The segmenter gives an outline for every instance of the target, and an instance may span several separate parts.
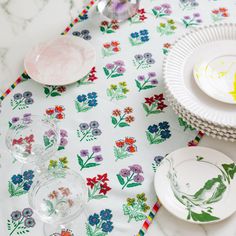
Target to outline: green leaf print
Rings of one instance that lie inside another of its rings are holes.
[[[139,186],[142,184],[140,183],[131,183],[126,186],[128,188]]]
[[[196,155],[197,161],[200,161],[204,159],[203,157],[197,156]]]
[[[122,176],[118,174],[117,175],[118,180],[121,185],[124,185],[125,182]]]
[[[94,236],[92,228],[89,224],[86,224],[86,228],[87,236]]]
[[[125,127],[130,126],[128,123],[122,122],[120,124],[119,122],[119,127]]]
[[[78,154],[77,156],[78,162],[81,167],[85,166],[84,165],[83,160]]]
[[[108,69],[105,67],[103,67],[104,72],[107,77],[109,74],[110,74]]]
[[[146,219],[146,215],[142,213],[139,213],[135,215],[134,218],[136,221],[141,221]]]
[[[114,74],[110,76],[112,77],[110,78],[114,78],[119,77],[124,75],[122,74]]]
[[[141,91],[142,86],[140,82],[137,80],[135,80],[137,88],[138,87]]]
[[[83,168],[89,168],[97,166],[101,165],[100,164],[94,163],[90,163],[86,164],[87,165]]]
[[[50,91],[48,87],[44,87],[44,93],[47,95],[49,95]]]
[[[116,118],[112,116],[111,118],[112,120],[112,124],[115,125],[116,125],[118,121],[117,120]]]
[[[61,96],[61,94],[57,92],[52,92],[51,95],[52,97]]]
[[[222,166],[227,174],[231,179],[233,179],[236,172],[236,167],[235,163],[230,163],[232,164],[222,164]]]
[[[219,218],[211,215],[208,213],[204,211],[200,211],[202,212],[200,214],[192,211],[190,211],[190,215],[191,217],[194,221],[203,222],[208,222],[212,221],[219,220]]]

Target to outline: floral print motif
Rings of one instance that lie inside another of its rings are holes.
[[[74,202],[71,197],[72,194],[69,188],[65,187],[59,187],[58,189],[54,190],[50,193],[49,194],[47,199],[43,199],[45,206],[44,206],[47,210],[48,217],[49,216],[56,215],[58,214],[56,208],[58,206],[62,203],[64,204],[66,203],[68,207],[68,209],[67,210],[73,206],[74,204]]]
[[[139,92],[142,90],[146,90],[148,89],[155,88],[158,83],[157,79],[155,79],[156,75],[156,73],[154,72],[149,72],[147,77],[146,77],[143,75],[139,75],[135,81]]]
[[[220,21],[228,17],[229,17],[228,9],[223,7],[218,8],[220,9],[216,9],[212,10],[211,15],[214,22]]]
[[[160,164],[161,162],[164,158],[163,156],[155,156],[154,158],[154,162],[152,164],[153,171],[156,172],[157,168]]]
[[[31,113],[27,113],[23,114],[22,118],[17,116],[13,117],[8,123],[9,128],[14,129],[18,129],[16,130],[22,129],[27,125],[31,123],[32,121],[31,117]],[[22,124],[19,124],[20,119],[22,122]]]
[[[143,23],[147,18],[148,17],[144,14],[146,14],[145,9],[139,9],[135,15],[133,17],[129,18],[129,22],[132,24]]]
[[[29,107],[30,104],[31,106],[34,102],[33,98],[31,97],[33,96],[32,92],[28,91],[24,92],[23,94],[19,93],[14,94],[13,99],[11,99],[10,103],[12,107],[12,108],[14,111],[17,107],[20,110],[25,109]]]
[[[146,214],[145,214],[150,208],[146,203],[147,199],[144,192],[136,195],[136,199],[134,198],[128,198],[126,204],[123,204],[123,209],[124,215],[127,215],[128,217],[128,223],[130,223],[133,218],[136,221],[141,221],[146,219]]]
[[[195,130],[195,129],[180,117],[179,116],[178,121],[180,126],[184,127],[184,131],[186,131],[188,129],[192,130],[190,131],[194,130]]]
[[[199,25],[202,21],[200,18],[200,14],[198,13],[194,13],[192,17],[188,16],[184,16],[184,19],[183,17],[182,21],[186,28],[191,27],[189,26],[194,26]]]
[[[56,134],[52,129],[49,130],[44,133],[43,139],[45,148],[47,149],[53,146],[56,142],[57,141]]]
[[[92,92],[87,94],[78,95],[76,100],[75,101],[75,106],[77,111],[80,112],[84,112],[88,111],[97,106],[97,94],[96,92]]]
[[[171,132],[169,128],[170,128],[169,123],[165,121],[164,122],[160,122],[158,125],[154,124],[149,126],[146,132],[146,135],[148,140],[150,144],[159,144],[165,141],[171,137]]]
[[[34,135],[32,134],[28,135],[30,136],[21,137],[18,139],[14,139],[12,140],[12,144],[13,146],[18,145],[20,146],[21,144],[23,149],[24,147],[24,152],[28,154],[30,154],[32,150],[32,144],[35,140],[34,139]]]
[[[85,40],[91,40],[92,38],[90,34],[90,31],[86,29],[85,29],[81,31],[74,31],[72,34],[72,35],[83,38]]]
[[[169,52],[171,48],[171,44],[170,43],[167,43],[163,44],[163,46],[162,51],[164,55],[168,55]]]
[[[114,55],[121,51],[120,43],[117,41],[111,41],[110,43],[108,42],[103,44],[102,51],[103,57],[107,57],[113,55]]]
[[[59,158],[59,161],[55,160],[50,160],[48,168],[49,171],[53,170],[57,170],[66,169],[69,167],[67,166],[68,162],[67,157],[63,157]]]
[[[68,136],[68,132],[66,130],[62,129],[60,131],[60,141],[58,149],[58,151],[63,150],[64,150],[66,145],[68,144],[68,139],[67,141]]]
[[[125,168],[120,170],[119,174],[117,174],[117,178],[119,182],[122,187],[122,191],[125,188],[130,188],[140,186],[144,180],[144,176],[142,175],[143,171],[141,166],[137,164],[133,164],[135,165],[129,166],[129,169]]]
[[[57,106],[46,109],[46,117],[49,119],[57,121],[63,120],[65,117],[65,112],[64,114],[65,109],[64,106],[60,105],[55,105]]]
[[[96,75],[96,69],[97,68],[93,67],[88,74],[81,79],[77,81],[77,86],[80,87],[78,86],[93,84],[96,79],[97,81],[98,77]]]
[[[141,30],[138,32],[134,32],[130,34],[129,40],[132,46],[135,46],[143,44],[149,41],[149,34],[148,30],[144,29],[145,30]]]
[[[157,28],[157,32],[160,33],[160,36],[167,35],[165,36],[171,35],[173,34],[177,27],[175,25],[175,21],[172,19],[169,20],[168,19],[166,23],[161,22]]]
[[[73,230],[67,229],[62,229],[60,233],[57,233],[57,232],[50,235],[48,236],[75,236],[72,231]]]
[[[171,15],[171,13],[172,13],[170,4],[166,3],[163,4],[159,6],[155,6],[152,10],[152,12],[156,18],[159,18]]]
[[[98,235],[104,236],[108,235],[113,229],[114,228],[113,223],[111,220],[113,215],[112,216],[112,211],[108,209],[106,209],[100,211],[100,214],[94,213],[94,214],[89,216],[88,220],[88,224],[87,222],[86,225],[87,236],[100,236]]]
[[[134,56],[134,60],[133,61],[134,65],[136,68],[137,69],[144,69],[149,68],[153,63],[154,65],[155,61],[152,57],[152,54],[148,52],[143,54],[137,54]]]
[[[89,189],[88,190],[88,199],[89,201],[93,199],[99,200],[102,199],[107,198],[107,193],[112,189],[108,186],[107,182],[109,181],[107,173],[106,173],[102,175],[99,174],[96,176],[92,178],[87,178],[87,185]]]
[[[133,113],[133,109],[130,107],[126,107],[123,112],[123,113],[118,109],[113,110],[111,118],[112,123],[114,126],[115,129],[117,126],[121,128],[125,127],[130,126],[130,122],[131,124],[134,120],[134,118],[131,114]]]
[[[8,181],[8,191],[10,195],[10,197],[16,196],[20,196],[27,193],[29,190],[33,182],[34,175],[34,171],[32,170],[26,170],[28,171],[24,171],[22,175],[20,174],[16,174],[11,177],[11,181]]]
[[[98,139],[96,138],[102,134],[102,133],[100,129],[98,129],[99,125],[100,124],[96,121],[92,121],[88,124],[89,123],[82,123],[79,125],[79,129],[77,130],[77,134],[80,139],[80,142],[84,140],[87,141],[92,141]]]
[[[62,96],[60,95],[66,91],[66,87],[64,86],[45,86],[44,88],[44,92],[46,96],[47,97],[51,96],[52,97]]]
[[[21,211],[19,211],[17,210],[12,212],[11,215],[11,220],[8,219],[7,222],[7,228],[9,232],[9,236],[16,235],[20,235],[25,234],[30,232],[30,230],[29,229],[34,227],[36,223],[33,217],[32,218],[33,212],[34,211],[30,208],[25,208]]]
[[[199,4],[197,1],[198,0],[179,0],[180,4],[179,5],[182,10],[191,10],[197,7]]]
[[[110,88],[107,89],[107,96],[110,97],[110,100],[116,99],[117,101],[120,100],[124,99],[128,96],[125,95],[129,92],[129,89],[127,89],[127,85],[126,82],[119,82],[118,85],[114,84],[112,84],[111,83]]]
[[[124,159],[130,156],[133,156],[137,151],[137,146],[135,145],[136,141],[136,139],[132,137],[126,137],[125,139],[121,139],[116,141],[115,144],[114,149],[114,153],[116,160]]]
[[[100,30],[103,34],[107,33],[108,34],[114,33],[115,31],[119,29],[118,21],[117,20],[113,20],[109,23],[108,21],[102,21],[100,26]]]
[[[107,76],[106,79],[120,77],[121,75],[122,77],[125,71],[126,71],[124,65],[125,67],[124,61],[120,60],[116,60],[118,61],[114,61],[113,63],[109,63],[104,67],[103,68],[105,75]]]
[[[94,146],[93,145],[91,154],[88,153],[90,152],[86,149],[80,151],[80,154],[77,154],[77,156],[78,162],[81,168],[80,167],[81,172],[84,168],[89,168],[98,166],[103,160],[103,158],[101,154],[99,154],[101,151],[101,147],[99,146]],[[91,161],[95,161],[96,162],[91,162]],[[84,159],[87,158],[86,160]]]
[[[163,94],[156,94],[151,97],[147,98],[145,98],[145,103],[143,103],[143,107],[146,113],[146,117],[147,116],[151,114],[158,114],[164,112],[163,110],[168,106],[164,103],[165,98],[164,98]]]

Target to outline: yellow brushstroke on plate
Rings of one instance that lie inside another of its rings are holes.
[[[236,72],[234,75],[234,79],[233,86],[234,90],[228,93],[232,95],[234,101],[236,101]]]

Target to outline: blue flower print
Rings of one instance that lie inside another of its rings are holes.
[[[99,215],[95,213],[94,215],[90,215],[88,221],[89,219],[89,224],[92,226],[99,224],[100,221],[99,216]]]
[[[21,183],[23,180],[23,176],[19,174],[17,175],[13,175],[11,179],[14,185],[15,184],[16,185]]]
[[[33,182],[34,181],[27,181],[29,182],[25,182],[23,185],[23,189],[26,191],[28,191],[30,188]]]
[[[111,232],[112,231],[114,227],[111,225],[114,224],[110,221],[106,221],[108,222],[104,222],[102,225],[102,231],[105,232]]]
[[[80,20],[83,20],[81,21],[86,20],[88,19],[88,15],[87,14],[83,15],[84,16],[79,15]]]
[[[88,105],[91,107],[93,107],[97,106],[97,100],[95,99],[90,100],[88,101]]]
[[[140,30],[140,35],[141,35],[145,36],[149,34],[148,31],[149,30]]]
[[[137,32],[133,32],[135,33],[131,33],[131,37],[134,38],[138,38],[139,37],[139,33]]]
[[[98,97],[96,92],[91,92],[86,95],[84,94],[81,95],[78,95],[76,100],[75,101],[75,107],[78,112],[85,112],[97,106],[98,104],[97,100],[96,98]]]
[[[91,92],[93,93],[88,93],[88,97],[89,99],[93,99],[97,98],[97,93],[95,92]]]
[[[160,122],[159,125],[160,129],[168,129],[170,127],[168,123],[169,122]]]
[[[84,95],[78,95],[77,98],[78,103],[79,102],[83,102],[87,100],[87,96],[83,94]]]
[[[149,37],[148,36],[144,36],[139,39],[143,42],[145,42],[149,41]]]
[[[156,125],[152,125],[151,127],[151,124],[148,128],[148,131],[151,133],[156,133],[158,130],[158,126]]]
[[[32,170],[27,170],[29,171],[24,171],[23,176],[25,180],[32,180],[34,176],[34,171]]]
[[[102,210],[100,213],[101,219],[104,220],[110,220],[112,217],[111,210],[107,209],[106,210]]]
[[[130,34],[129,40],[132,46],[135,46],[143,44],[147,42],[148,40],[149,42],[149,34],[148,30],[144,29],[146,30],[140,30],[139,34],[138,32],[134,32]]]
[[[160,133],[161,137],[164,139],[170,138],[171,134],[170,135],[170,130],[162,130]]]

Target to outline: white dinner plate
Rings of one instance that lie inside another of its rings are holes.
[[[228,24],[223,24],[200,27],[184,35],[175,42],[171,50],[164,61],[163,66],[163,76],[168,91],[177,101],[182,107],[198,118],[207,122],[220,126],[226,127],[230,129],[236,127],[236,121],[235,117],[236,113],[236,108],[235,104],[229,104],[218,101],[205,94],[196,84],[193,77],[193,68],[200,61],[209,61],[213,58],[217,58],[226,55],[236,55],[236,24]]]
[[[189,147],[176,150],[168,155],[166,157],[160,164],[157,169],[154,182],[157,195],[164,207],[175,216],[186,221],[199,224],[203,224],[221,221],[233,214],[236,210],[236,206],[235,202],[236,196],[236,165],[231,159],[224,154],[213,149],[202,147]]]
[[[193,74],[196,82],[200,89],[204,92],[211,97],[215,99],[223,102],[232,104],[236,104],[236,55],[224,55],[214,58],[210,58],[206,61],[198,63],[194,66]]]
[[[28,75],[34,80],[40,83],[48,85],[63,85],[70,84],[77,81],[87,75],[92,68],[95,64],[96,55],[95,50],[92,45],[83,39],[78,37],[70,36],[60,36],[53,40],[45,43],[40,44],[35,47],[29,52],[25,58],[24,63],[25,69]]]

